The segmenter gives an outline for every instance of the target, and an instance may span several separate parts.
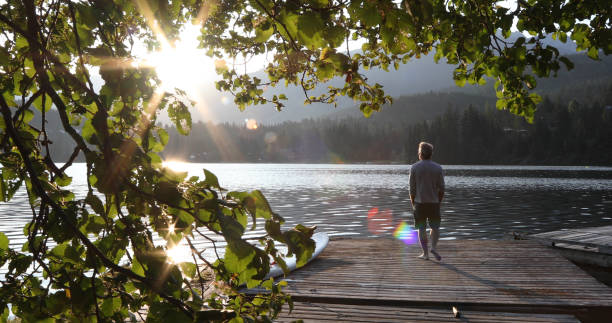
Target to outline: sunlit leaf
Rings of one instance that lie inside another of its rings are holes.
[[[0,232],[0,250],[4,251],[8,250],[9,242],[8,238],[7,237],[4,233]]]

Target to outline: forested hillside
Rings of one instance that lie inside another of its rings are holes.
[[[416,149],[418,142],[424,140],[432,142],[435,147],[435,160],[445,164],[544,164],[567,165],[612,165],[612,82],[608,82],[605,90],[592,94],[591,99],[583,102],[575,100],[568,101],[546,97],[539,107],[533,124],[528,124],[522,119],[492,107],[486,97],[470,96],[463,94],[444,94],[434,93],[405,97],[399,100],[413,107],[405,109],[388,109],[370,120],[352,117],[331,119],[306,120],[301,122],[287,122],[250,130],[242,125],[196,123],[190,137],[179,136],[174,129],[168,128],[170,141],[164,153],[165,157],[202,162],[389,162],[411,163],[416,159]],[[457,104],[443,105],[450,98],[457,99]],[[575,88],[580,94],[588,89]],[[397,112],[383,116],[392,110]],[[470,105],[467,101],[480,103]]]

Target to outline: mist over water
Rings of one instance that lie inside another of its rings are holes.
[[[517,166],[443,166],[445,170],[446,193],[442,208],[441,239],[499,239],[512,232],[533,233],[569,228],[612,225],[612,168],[600,167],[539,167]],[[218,176],[221,186],[229,190],[262,190],[275,211],[285,218],[287,228],[299,223],[316,226],[331,236],[360,237],[392,237],[394,232],[404,222],[412,226],[412,210],[410,206],[408,182],[409,165],[332,165],[310,164],[181,164],[177,170],[187,171],[190,176],[203,176],[202,168],[206,168]],[[24,190],[20,190],[10,202],[0,204],[0,230],[8,236],[13,247],[19,246],[26,240],[22,233],[23,225],[31,219],[31,212]],[[77,192],[77,199],[86,195],[85,164],[77,164],[72,170],[73,182],[72,186]],[[262,234],[260,224],[252,235]]]

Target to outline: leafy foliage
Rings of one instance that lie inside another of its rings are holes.
[[[19,251],[10,247],[4,234],[0,236],[0,264],[9,264],[0,291],[0,318],[6,321],[9,303],[15,316],[24,320],[115,321],[133,319],[147,308],[146,321],[270,320],[289,299],[273,281],[262,282],[272,258],[284,264],[274,242],[283,242],[302,264],[312,251],[311,229],[301,226],[282,232],[282,218],[274,213],[259,191],[225,194],[215,176],[206,171],[202,181],[163,168],[158,154],[168,141],[168,134],[156,125],[157,112],[165,108],[180,133],[187,133],[192,125],[183,93],[161,94],[154,91],[159,82],[153,70],[132,65],[132,47],[143,41],[151,50],[159,47],[158,35],[174,39],[185,22],[204,17],[201,40],[212,56],[248,56],[271,52],[275,60],[267,68],[269,83],[239,72],[232,66],[218,64],[224,79],[216,84],[219,89],[231,91],[239,108],[271,101],[281,109],[286,96],[264,98],[265,85],[301,84],[308,101],[332,102],[341,94],[358,101],[366,117],[390,101],[379,84],[370,84],[359,69],[396,67],[401,63],[433,51],[437,57],[457,66],[454,77],[458,84],[482,82],[485,75],[496,79],[498,106],[531,119],[538,97],[527,91],[536,84],[532,75],[546,76],[571,63],[551,47],[543,48],[538,40],[550,33],[562,40],[569,38],[593,58],[611,52],[610,8],[600,1],[521,0],[515,12],[496,6],[494,0],[472,1],[410,0],[405,2],[360,0],[347,1],[197,0],[158,1],[154,0],[73,1],[64,0],[11,0],[0,3],[0,90],[1,199],[7,202],[20,187],[27,191],[33,218],[23,229],[27,240]],[[169,261],[165,250],[183,239],[192,245],[193,237],[211,238],[211,234],[223,237],[227,243],[226,256],[212,263],[193,249],[193,263],[175,264]],[[74,152],[65,164],[56,164],[51,155],[45,120],[56,113],[69,137]],[[66,186],[72,181],[65,173],[81,153],[87,164],[87,195],[79,198]],[[263,222],[267,233],[260,239],[262,250],[244,240],[249,218]],[[330,87],[327,93],[317,97],[307,95],[316,84],[337,77],[345,78],[344,87]],[[352,55],[338,48],[349,39],[364,39],[362,54]],[[240,285],[268,287],[269,293],[252,297],[237,292]],[[511,41],[506,38],[516,17],[518,29],[536,36]],[[225,282],[213,291],[206,289],[210,281]],[[103,84],[95,87],[92,71],[98,72]],[[164,246],[153,240],[155,234],[167,242]],[[41,123],[34,122],[34,114],[41,114]]]
[[[262,281],[270,268],[270,257],[283,259],[272,241],[285,242],[302,263],[312,252],[312,231],[300,226],[288,231],[280,231],[283,218],[273,212],[261,192],[225,192],[212,172],[205,170],[201,180],[163,168],[158,154],[168,142],[168,133],[156,125],[157,111],[165,109],[179,131],[187,135],[192,125],[184,92],[161,94],[154,91],[158,81],[152,69],[132,67],[130,46],[144,39],[152,49],[158,46],[146,19],[156,19],[166,37],[176,36],[181,25],[197,15],[200,2],[116,1],[81,2],[28,0],[3,2],[0,12],[1,52],[2,56],[0,110],[2,114],[0,199],[8,202],[19,188],[25,188],[31,204],[32,220],[23,230],[27,240],[20,250],[10,247],[6,234],[0,233],[0,266],[8,264],[0,291],[0,312],[7,313],[9,304],[14,315],[26,321],[60,320],[77,321],[122,321],[143,315],[150,322],[183,322],[221,320],[266,320],[274,317],[289,299],[273,281]],[[225,256],[216,260],[203,257],[202,250],[193,249],[193,261],[176,264],[169,260],[167,249],[184,240],[193,247],[193,239],[211,239],[222,237],[227,244]],[[72,147],[74,152],[65,164],[56,164],[50,153],[52,142],[48,139],[47,120],[58,117],[70,140],[57,144]],[[79,155],[84,155],[87,167],[87,194],[79,199],[68,187],[72,179],[65,174]],[[259,239],[261,249],[244,239],[249,217],[262,222],[270,231]],[[238,292],[240,285],[255,286],[261,284],[269,290],[266,294],[248,297]],[[91,79],[96,68],[104,83],[97,88]]]
[[[485,77],[493,78],[497,96],[497,108],[508,110],[531,121],[540,96],[529,91],[536,87],[535,77],[547,77],[555,73],[563,66],[571,70],[572,62],[553,47],[543,44],[542,40],[551,33],[556,40],[575,42],[578,50],[586,50],[591,58],[597,59],[601,50],[607,55],[612,53],[611,9],[609,5],[597,0],[579,1],[547,0],[517,1],[517,6],[512,10],[499,5],[494,0],[472,1],[413,0],[397,1],[388,0],[288,1],[256,0],[247,1],[226,0],[217,2],[218,8],[204,24],[201,45],[216,54],[226,53],[233,57],[271,53],[275,56],[266,69],[269,79],[267,84],[229,68],[223,74],[225,80],[218,82],[218,88],[230,91],[236,95],[235,103],[242,109],[247,105],[271,102],[281,109],[284,103],[278,97],[265,98],[257,89],[281,83],[301,85],[306,96],[306,102],[334,102],[338,95],[347,96],[361,103],[360,107],[365,116],[381,109],[382,105],[391,101],[380,84],[371,84],[361,73],[362,69],[379,68],[386,70],[434,51],[436,62],[443,59],[456,66],[453,76],[457,85],[485,84]],[[307,93],[317,84],[335,77],[346,80],[343,87],[329,86],[327,92],[319,96],[311,96]],[[339,46],[349,40],[362,40],[362,53],[352,55],[348,50],[342,51]],[[513,25],[521,32],[532,37],[510,38]],[[242,33],[228,32],[230,24],[234,30],[242,30]]]

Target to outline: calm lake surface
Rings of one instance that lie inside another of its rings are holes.
[[[445,165],[446,195],[442,207],[442,239],[500,239],[512,232],[532,233],[569,228],[612,225],[612,167],[460,166]],[[403,220],[412,225],[412,212],[409,199],[408,182],[409,165],[337,165],[305,164],[182,164],[181,169],[190,175],[203,176],[203,167],[218,175],[221,186],[229,190],[262,190],[276,212],[285,218],[287,227],[297,224],[314,225],[331,236],[360,237],[390,237]],[[31,217],[24,191],[20,191],[10,203],[0,203],[0,230],[6,234],[15,248],[23,242],[22,227]],[[77,164],[72,170],[73,186],[80,194],[85,195],[85,165]],[[258,230],[250,233],[256,235],[262,232]]]

